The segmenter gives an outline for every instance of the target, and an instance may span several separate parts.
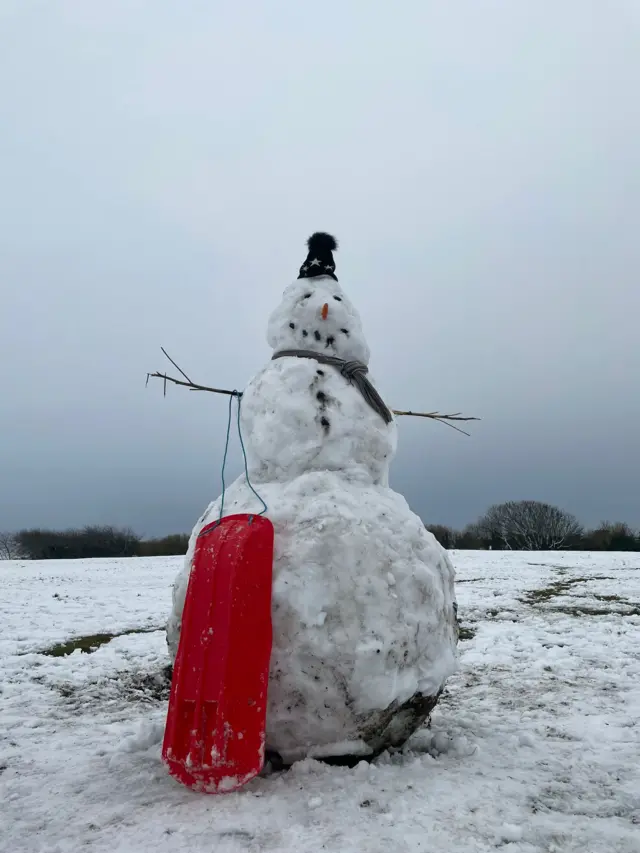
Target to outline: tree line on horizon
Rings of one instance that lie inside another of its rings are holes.
[[[602,522],[597,528],[585,529],[573,515],[552,505],[536,501],[510,501],[492,506],[478,521],[460,530],[442,524],[426,525],[445,549],[476,549],[540,551],[555,550],[616,551],[640,551],[640,532],[621,522]],[[166,556],[186,554],[189,538],[188,534],[174,534],[154,539],[144,538],[130,529],[106,525],[56,531],[38,528],[0,534],[0,559],[30,559],[34,560]]]
[[[63,530],[59,531],[39,528],[22,530],[14,533],[0,533],[0,559],[30,559],[34,560],[166,556],[186,554],[189,538],[188,534],[172,534],[164,537],[145,539],[129,528],[119,528],[108,525]]]

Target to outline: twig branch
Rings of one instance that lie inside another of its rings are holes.
[[[241,396],[240,392],[233,390],[220,389],[202,385],[188,381],[183,381],[175,378],[163,373],[157,372],[147,374],[147,383],[149,378],[159,378],[163,380],[166,387],[166,382],[170,382],[177,385],[189,388],[192,391],[204,391],[222,394],[230,396]]]
[[[408,411],[393,410],[393,414],[400,416],[412,416],[429,418],[434,419],[444,419],[450,421],[461,421],[465,422],[481,420],[479,418],[462,416],[461,413],[457,413],[444,415],[437,412],[428,412],[428,413]]]
[[[397,412],[393,409],[392,411],[394,415],[409,415],[421,417],[427,417],[437,421],[469,437],[470,433],[454,425],[446,420],[446,416],[438,416],[430,414],[426,414],[407,412]]]
[[[186,381],[181,380],[160,372],[147,373],[146,386],[150,378],[158,378],[163,380],[164,393],[166,397],[167,382],[187,388],[192,391],[204,391],[232,396],[241,397],[242,391],[222,389],[202,385],[192,382],[187,375],[168,354],[165,349],[161,347],[163,353],[182,375]],[[480,420],[479,418],[463,416],[459,413],[447,414],[441,414],[437,412],[418,412],[399,410],[391,410],[395,416],[410,416],[431,419],[439,422],[469,437],[469,433],[457,426],[452,422],[467,422]]]
[[[179,366],[169,355],[165,349],[161,347],[162,352],[167,358],[176,368],[184,377],[190,384],[193,384],[189,377],[187,375]]]
[[[394,415],[399,416],[410,416],[426,418],[438,421],[451,428],[465,435],[470,436],[470,433],[456,426],[452,421],[458,421],[467,422],[480,420],[479,418],[462,416],[461,413],[457,413],[445,415],[437,412],[431,412],[427,413],[419,412],[392,410]]]
[[[166,357],[176,368],[185,379],[186,381],[179,380],[164,373],[159,372],[147,373],[146,383],[145,388],[148,384],[149,378],[159,378],[163,380],[164,390],[164,397],[166,393],[167,382],[189,388],[192,391],[204,391],[239,397],[241,396],[241,392],[215,388],[198,384],[191,381],[184,370],[171,358],[165,348],[161,347],[162,352]]]

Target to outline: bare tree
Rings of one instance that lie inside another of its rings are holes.
[[[469,524],[461,531],[456,533],[455,542],[456,549],[465,549],[479,550],[487,548],[487,543],[482,533],[477,524]]]
[[[627,524],[623,522],[612,522],[604,521],[596,528],[585,532],[583,538],[583,545],[585,550],[624,551],[640,551],[640,531],[636,532]]]
[[[5,560],[12,560],[20,558],[20,551],[19,544],[14,534],[5,532],[0,532],[0,559]]]
[[[439,524],[434,524],[430,525],[426,525],[428,531],[433,534],[436,539],[443,548],[449,550],[455,547],[457,534],[457,531],[445,525]]]
[[[546,503],[526,501],[511,501],[491,507],[478,523],[478,527],[483,537],[494,547],[518,550],[554,550],[569,546],[575,538],[582,534],[582,527],[575,517],[569,513]]]

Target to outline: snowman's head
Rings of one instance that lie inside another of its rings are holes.
[[[368,365],[370,352],[363,334],[361,322],[358,313],[336,280],[328,276],[298,279],[285,290],[281,303],[270,317],[267,336],[269,345],[276,351],[295,349],[306,350],[350,360],[356,360]]]
[[[359,315],[341,288],[336,277],[333,253],[337,248],[337,242],[332,235],[322,232],[316,232],[307,240],[308,254],[300,269],[298,280],[285,290],[281,304],[271,316],[268,328],[268,341],[275,351],[288,350],[307,350],[348,360],[356,360],[367,364],[370,354],[363,333]]]

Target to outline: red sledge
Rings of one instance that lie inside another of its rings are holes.
[[[272,639],[271,604],[274,532],[272,523],[264,517],[237,513],[205,526],[198,537],[183,613],[179,645],[175,662],[162,755],[173,777],[194,790],[210,793],[223,793],[236,790],[260,772],[264,763],[267,692]]]

